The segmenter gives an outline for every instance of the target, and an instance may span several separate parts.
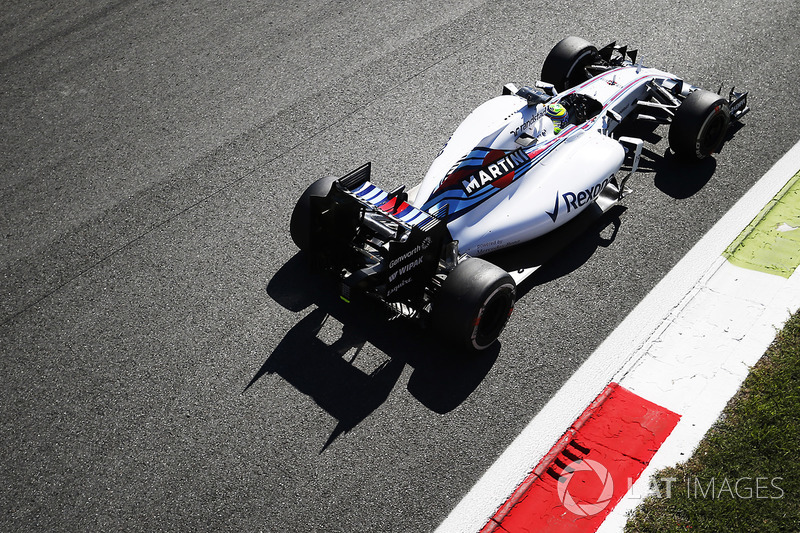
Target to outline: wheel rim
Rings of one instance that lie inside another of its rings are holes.
[[[698,140],[697,152],[699,156],[708,156],[716,150],[720,144],[726,131],[727,120],[723,113],[716,111],[709,119],[702,134]]]

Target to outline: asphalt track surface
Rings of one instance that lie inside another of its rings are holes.
[[[565,2],[540,12],[541,4],[519,2],[360,2],[296,3],[122,2],[10,3],[0,13],[0,170],[0,343],[2,376],[0,530],[107,530],[422,531],[434,529],[493,461],[611,330],[732,204],[800,137],[798,3],[730,1],[723,9],[697,2],[607,2]],[[497,348],[478,360],[448,352],[423,332],[398,321],[387,323],[375,309],[347,307],[310,276],[287,231],[294,202],[306,185],[321,175],[342,174],[371,159],[377,184],[415,184],[456,125],[475,106],[498,93],[505,82],[534,82],[549,47],[569,33],[602,44],[614,40],[638,47],[646,64],[669,70],[711,90],[732,85],[751,91],[751,113],[719,156],[692,167],[669,156],[663,129],[641,131],[647,142],[645,170],[630,182],[636,191],[606,225],[592,230],[523,285],[516,311]]]

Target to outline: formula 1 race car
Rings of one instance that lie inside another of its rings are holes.
[[[448,341],[472,351],[487,349],[499,336],[514,307],[517,284],[532,273],[533,268],[506,270],[477,256],[530,241],[561,228],[593,204],[605,213],[629,192],[624,183],[638,168],[643,140],[613,135],[616,127],[626,119],[669,124],[669,147],[676,156],[699,160],[717,151],[725,140],[732,120],[738,120],[748,112],[747,93],[731,91],[727,98],[692,86],[677,76],[638,64],[636,51],[612,43],[600,49],[572,35],[558,42],[544,61],[540,81],[532,87],[504,86],[503,94],[480,105],[460,124],[433,162],[422,183],[408,191],[403,187],[387,192],[371,182],[369,162],[341,178],[327,177],[314,182],[301,196],[291,216],[290,231],[295,244],[318,266],[338,276],[344,301],[364,294],[386,303],[396,314],[420,319]]]

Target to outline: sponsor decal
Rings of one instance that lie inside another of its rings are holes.
[[[505,241],[497,239],[499,240],[495,240],[483,243],[479,243],[477,246],[478,250],[484,251],[482,250],[487,249],[488,249],[500,246],[500,245]]]
[[[566,213],[579,209],[595,200],[605,188],[611,179],[611,176],[589,188],[578,192],[569,191],[562,194],[557,191],[553,212],[545,212],[555,223],[560,211],[560,202],[562,198],[566,206]]]
[[[415,247],[389,263],[390,270],[399,267],[389,275],[389,283],[394,283],[398,276],[403,276],[424,263],[423,252],[431,246],[432,241],[431,237],[426,237],[422,242]],[[412,278],[408,278],[399,282],[387,292],[387,296],[395,292],[402,287],[410,282]],[[402,264],[405,261],[411,259],[408,263]]]
[[[489,242],[481,243],[477,244],[477,251],[479,254],[483,254],[503,248],[510,247],[520,243],[522,241],[518,239],[511,241],[507,241],[503,239],[497,239]]]
[[[466,179],[462,179],[461,185],[467,196],[471,195],[477,192],[487,185],[491,184],[495,184],[499,187],[507,186],[513,178],[514,172],[524,164],[530,161],[530,159],[522,148],[505,155],[504,156],[502,151],[498,151],[502,157],[482,166],[481,168]],[[494,154],[497,151],[492,151],[490,155]]]
[[[554,208],[552,212],[546,212],[555,223],[559,210],[559,202],[560,198],[559,193],[557,190]]]
[[[424,258],[420,257],[400,267],[394,272],[389,276],[389,281],[393,282],[395,278],[399,275],[405,274],[414,268],[422,264]]]
[[[387,291],[386,295],[387,297],[396,292],[401,288],[408,284],[412,282],[411,278],[406,278],[408,279],[403,280],[400,282],[394,287]]]
[[[395,259],[390,262],[389,267],[391,269],[405,260],[428,248],[432,241],[431,237],[426,237],[421,243],[409,251],[399,257]]]
[[[536,113],[519,127],[509,132],[512,136],[517,137],[521,134],[529,130],[538,120],[544,116],[545,112],[543,110]]]
[[[740,97],[740,98],[733,102],[733,103],[730,108],[731,113],[734,114],[743,109],[747,102],[746,103],[746,98],[744,98]]]

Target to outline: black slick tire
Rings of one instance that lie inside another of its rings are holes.
[[[696,90],[688,95],[684,101],[678,107],[669,129],[669,145],[672,151],[678,156],[690,159],[702,159],[719,150],[726,137],[731,118],[729,105],[726,99],[712,92],[701,90]]]
[[[568,36],[554,46],[544,61],[541,73],[541,80],[554,85],[555,89],[560,92],[579,84],[589,79],[584,68],[596,60],[597,48],[586,40],[573,36]]]
[[[434,330],[446,340],[459,348],[472,352],[484,351],[495,342],[504,328],[513,309],[516,293],[516,284],[508,273],[495,265],[479,258],[469,258],[457,265],[444,281],[436,296],[432,312],[431,321]]]

